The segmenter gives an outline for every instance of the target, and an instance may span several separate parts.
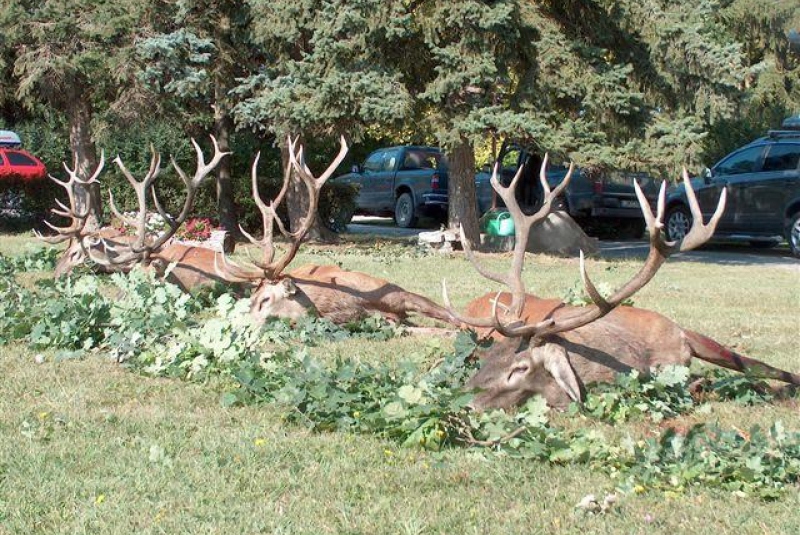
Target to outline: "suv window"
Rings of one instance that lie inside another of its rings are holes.
[[[743,150],[722,161],[715,167],[715,175],[733,175],[754,172],[757,168],[759,160],[763,151],[763,146],[758,146]]]
[[[762,168],[763,171],[774,171],[797,170],[800,159],[800,144],[777,144],[770,146]]]
[[[381,170],[383,159],[384,153],[383,151],[379,151],[370,155],[365,162],[363,167],[364,171],[371,172],[377,172]]]
[[[21,153],[13,151],[7,151],[6,154],[8,160],[11,165],[26,166],[36,166],[37,164],[33,159]]]

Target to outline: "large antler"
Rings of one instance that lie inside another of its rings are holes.
[[[654,215],[638,183],[634,181],[635,190],[648,230],[650,250],[643,266],[631,279],[608,298],[603,298],[587,274],[583,254],[580,255],[580,271],[583,284],[593,304],[563,317],[546,319],[535,324],[520,324],[521,308],[511,307],[518,321],[505,325],[498,316],[498,297],[494,301],[490,326],[485,318],[477,318],[478,322],[471,322],[471,318],[458,318],[466,323],[481,327],[492,327],[507,337],[532,337],[540,340],[547,336],[576,329],[594,321],[607,314],[647,284],[670,255],[691,250],[706,242],[713,234],[725,208],[727,192],[722,192],[715,212],[707,224],[703,223],[703,216],[687,173],[684,168],[683,177],[693,221],[690,231],[682,240],[674,242],[665,241],[663,219],[665,209],[666,183],[662,183],[658,199],[657,214]],[[514,266],[509,275],[510,283],[506,283],[512,290],[515,303],[519,298],[519,290],[524,288],[520,279],[524,248],[520,251],[518,242],[514,254]],[[525,224],[517,203],[512,199],[513,208],[509,208],[516,225]],[[516,231],[516,238],[526,237],[531,225]],[[509,196],[507,191],[497,190],[505,200]]]
[[[254,199],[262,215],[263,225],[263,236],[260,241],[239,227],[243,234],[255,245],[259,246],[263,252],[263,260],[248,266],[238,265],[223,256],[223,266],[214,265],[218,274],[230,280],[241,282],[248,282],[266,279],[275,280],[294,258],[298,251],[301,243],[312,226],[317,213],[320,192],[325,182],[329,179],[346,156],[348,149],[346,141],[342,135],[340,139],[340,149],[335,159],[319,177],[315,177],[306,164],[302,147],[296,149],[296,140],[288,139],[289,162],[285,170],[283,184],[278,196],[267,205],[261,198],[257,186],[257,166],[260,156],[260,152],[254,160],[251,173],[253,194]],[[306,213],[299,228],[292,232],[287,231],[277,214],[277,208],[287,193],[293,169],[307,188],[309,203]],[[273,241],[275,224],[290,243],[288,249],[276,261]]]
[[[568,172],[556,188],[551,190],[546,172],[549,155],[545,155],[539,175],[544,195],[541,207],[533,214],[525,216],[514,193],[523,172],[524,166],[520,166],[509,185],[504,187],[498,179],[499,163],[495,164],[491,178],[491,185],[503,200],[512,217],[515,227],[515,241],[512,264],[505,275],[489,271],[479,264],[473,253],[468,240],[464,239],[463,228],[461,229],[462,241],[467,257],[481,275],[493,281],[506,285],[512,291],[512,302],[508,312],[519,318],[524,306],[526,291],[521,277],[529,235],[532,229],[546,220],[552,210],[554,200],[559,197],[570,182],[574,169],[574,165],[570,165]],[[462,316],[455,311],[450,302],[445,283],[443,281],[443,297],[446,307],[456,318],[465,323],[479,327],[495,327],[495,321],[491,318],[473,318]],[[495,305],[499,302],[495,298]]]
[[[232,153],[221,151],[215,137],[210,135],[215,153],[210,162],[206,163],[203,151],[194,139],[190,140],[197,154],[197,166],[194,176],[190,178],[171,156],[171,163],[183,181],[187,191],[183,206],[178,216],[174,218],[167,214],[158,198],[154,184],[160,172],[161,156],[151,144],[152,157],[149,170],[141,181],[135,179],[118,156],[114,161],[135,191],[139,208],[136,219],[126,216],[116,207],[112,193],[109,191],[110,208],[116,216],[136,229],[137,237],[133,243],[120,247],[113,247],[106,243],[106,249],[116,253],[104,259],[91,255],[92,260],[102,265],[129,266],[134,263],[147,263],[151,255],[159,251],[175,233],[188,216],[192,207],[199,187],[206,178],[216,167],[223,157]],[[170,227],[153,240],[147,236],[146,227],[148,214],[147,205],[148,193],[152,198],[158,212]]]
[[[55,244],[74,239],[81,240],[84,236],[84,229],[88,218],[91,212],[91,202],[87,202],[83,210],[79,209],[76,197],[76,186],[80,186],[90,191],[89,185],[98,183],[97,179],[103,169],[105,163],[104,152],[101,152],[101,157],[95,170],[89,178],[83,181],[78,175],[78,163],[76,154],[74,168],[70,169],[66,163],[62,163],[69,178],[66,182],[59,180],[52,175],[48,175],[51,180],[65,189],[68,199],[69,207],[56,198],[55,201],[59,208],[54,208],[50,211],[56,215],[70,219],[70,224],[65,227],[58,227],[45,220],[46,225],[58,234],[54,236],[44,236],[37,231],[34,231],[38,238],[48,243]]]

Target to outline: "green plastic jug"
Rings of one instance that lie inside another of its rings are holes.
[[[486,213],[486,232],[491,235],[498,236],[513,236],[515,231],[514,223],[510,213],[507,211],[498,211],[494,212]]]

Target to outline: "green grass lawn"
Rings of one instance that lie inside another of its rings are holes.
[[[21,344],[0,348],[0,533],[498,533],[797,533],[800,529],[800,496],[795,488],[773,503],[698,487],[677,495],[654,491],[620,496],[619,506],[606,515],[587,515],[573,508],[587,493],[602,495],[614,489],[613,479],[582,466],[555,466],[484,454],[472,449],[453,449],[442,455],[398,447],[397,443],[366,435],[314,432],[283,421],[278,410],[268,405],[222,408],[219,387],[136,375],[99,354],[77,360],[35,362],[36,352]],[[800,271],[791,267],[735,266],[674,262],[663,267],[656,280],[634,297],[636,305],[661,312],[684,326],[711,336],[740,352],[781,367],[800,372],[797,320],[800,300]],[[463,258],[420,255],[388,245],[367,247],[363,240],[357,245],[304,250],[294,263],[333,263],[379,276],[439,301],[441,277],[446,276],[451,295],[458,306],[495,287],[479,277]],[[714,402],[708,414],[692,414],[679,420],[703,420],[743,429],[782,420],[789,429],[800,430],[797,398],[753,407]],[[448,340],[403,337],[383,342],[364,340],[326,343],[312,350],[325,360],[342,354],[368,361],[396,360],[430,343],[451,344]],[[544,296],[561,296],[578,281],[577,260],[531,255],[525,274],[529,290]],[[580,417],[554,416],[559,425],[570,427],[592,426],[607,434],[654,434],[666,425],[638,421],[616,428]],[[639,262],[588,262],[596,282],[620,283],[638,268]],[[31,240],[30,236],[0,236],[0,254],[20,254]],[[485,257],[486,265],[502,271],[509,257]]]

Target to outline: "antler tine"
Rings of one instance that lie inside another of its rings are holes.
[[[79,237],[80,232],[82,231],[85,225],[86,219],[74,219],[72,224],[67,227],[59,227],[50,223],[49,221],[43,219],[43,223],[56,232],[62,237],[52,239],[56,240],[51,243],[60,243],[66,240]],[[39,234],[44,241],[49,241],[44,237]]]
[[[53,214],[68,218],[74,217],[75,212],[58,199],[56,197],[55,202],[60,209],[53,208],[50,210]]]
[[[252,276],[254,275],[249,267],[243,267],[230,260],[224,252],[214,255],[214,265],[215,273],[221,278],[229,282],[244,283],[253,282],[262,279],[264,274],[259,270],[257,276]],[[222,266],[218,260],[220,257],[222,260]]]
[[[494,318],[482,318],[467,316],[461,314],[455,310],[450,300],[445,279],[442,279],[442,297],[445,308],[455,319],[467,325],[474,327],[487,328],[494,327],[496,323]],[[496,299],[500,298],[500,292],[498,292]]]
[[[324,184],[333,174],[347,155],[349,148],[344,136],[340,136],[340,148],[336,157],[326,169],[315,181],[317,189],[320,189]],[[302,170],[313,177],[307,167],[303,164],[304,169]]]
[[[105,163],[105,155],[104,150],[101,149],[101,157],[92,175],[89,179],[83,179],[78,176],[78,170],[79,160],[77,152],[73,155],[73,167],[71,170],[66,162],[61,162],[70,179],[68,182],[74,182],[85,185],[96,182],[104,167]],[[60,184],[63,183],[50,176],[50,178]]]
[[[46,243],[54,245],[68,241],[73,239],[73,237],[60,234],[56,236],[45,236],[41,234],[38,230],[34,229],[33,232],[35,237],[40,240]]]
[[[173,228],[176,232],[180,225],[171,217],[171,216],[164,208],[159,198],[154,185],[150,189],[150,194],[157,212],[158,212],[172,230]]]
[[[51,174],[48,174],[49,179],[58,185],[62,187],[66,188],[70,185],[70,181],[62,181],[57,178]]]
[[[205,163],[204,154],[198,143],[192,138],[191,142],[195,149],[198,159],[198,163],[192,183],[196,189],[202,182],[217,166],[223,157],[233,153],[229,151],[225,152],[221,151],[217,140],[214,135],[210,135],[214,151],[211,161],[207,164]]]
[[[484,277],[495,282],[508,285],[508,277],[487,270],[483,265],[479,263],[473,252],[472,247],[467,239],[465,239],[463,224],[459,224],[459,229],[462,245],[468,260],[479,273]]]
[[[727,199],[727,189],[722,190],[718,204],[714,213],[708,224],[703,224],[703,216],[690,180],[687,172],[684,166],[683,174],[685,189],[693,220],[689,233],[685,236],[678,246],[680,251],[687,251],[697,247],[709,239],[713,234],[717,225],[723,214]]]
[[[94,172],[91,177],[87,181],[83,181],[79,179],[79,182],[86,184],[96,182],[105,165],[105,153],[103,149],[101,149],[101,154],[100,159]]]
[[[109,206],[112,213],[118,218],[123,221],[130,226],[136,227],[138,223],[136,219],[127,216],[117,208],[114,198],[113,193],[109,188],[108,192],[109,198]]]

